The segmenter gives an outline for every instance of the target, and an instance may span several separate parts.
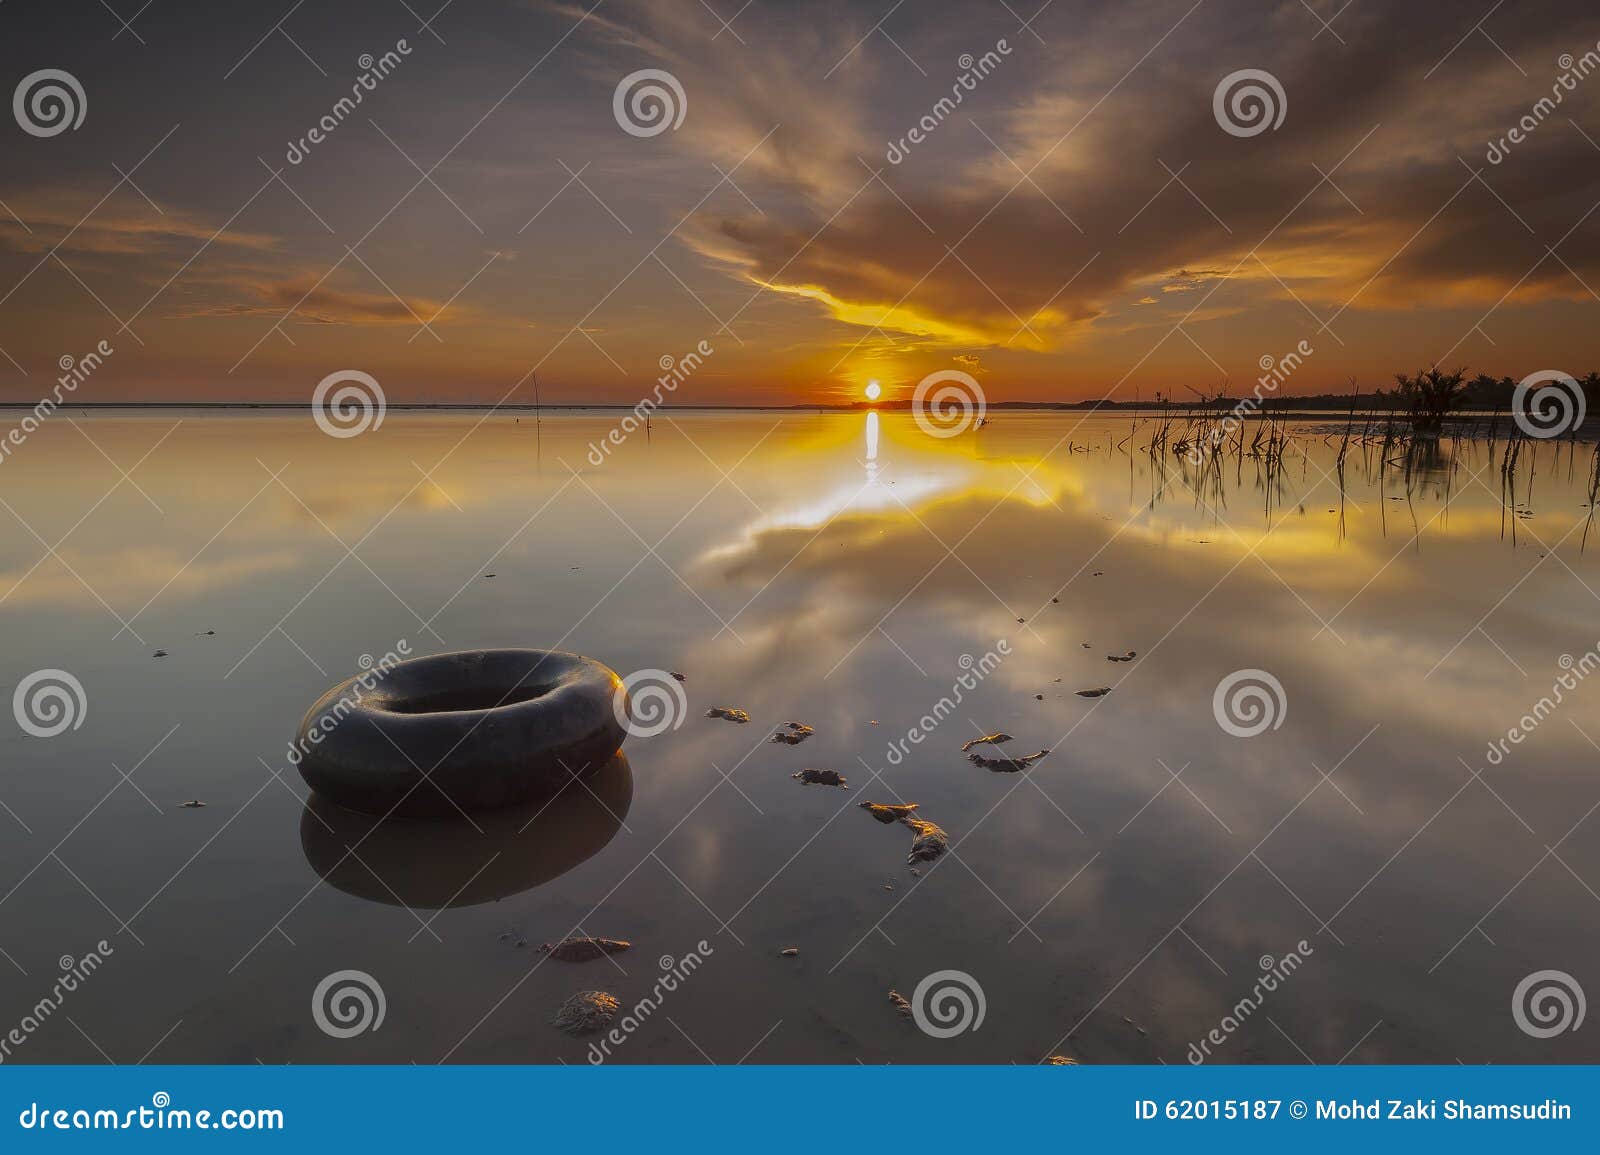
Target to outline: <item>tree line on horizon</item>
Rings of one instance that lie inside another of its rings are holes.
[[[1467,378],[1467,370],[1443,371],[1435,368],[1412,374],[1396,374],[1394,389],[1379,387],[1364,391],[1356,382],[1344,392],[1294,395],[1270,393],[1251,405],[1261,410],[1327,410],[1403,411],[1424,422],[1436,422],[1451,412],[1510,410],[1520,380],[1511,376],[1497,377],[1483,373]],[[1173,408],[1197,410],[1231,409],[1252,395],[1232,396],[1225,388],[1209,393],[1186,386],[1194,396],[1185,399],[1157,391],[1153,400],[1100,398],[1077,401],[987,401],[988,409],[1130,409]],[[1583,392],[1587,411],[1600,413],[1600,372],[1592,372],[1575,378]],[[851,408],[908,409],[913,403],[909,397],[875,402],[852,402]]]

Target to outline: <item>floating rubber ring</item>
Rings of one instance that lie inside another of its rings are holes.
[[[310,709],[300,724],[295,745],[300,772],[312,790],[347,808],[371,814],[422,817],[450,816],[496,809],[549,795],[602,767],[621,747],[627,711],[615,705],[623,683],[614,671],[592,659],[560,651],[497,648],[418,657],[352,677],[327,691]]]

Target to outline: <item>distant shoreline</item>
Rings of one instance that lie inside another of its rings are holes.
[[[1026,402],[989,402],[987,412],[1092,412],[1096,411],[1181,414],[1187,412],[1222,411],[1235,407],[1235,398],[1196,403],[1163,404],[1139,401]],[[166,410],[308,412],[318,408],[312,402],[212,402],[164,401],[156,402],[70,402],[59,405],[61,410],[108,411]],[[873,403],[761,405],[757,404],[714,404],[659,406],[652,413],[669,416],[675,413],[728,412],[859,413],[877,411],[903,414],[913,409],[909,400]],[[1281,415],[1301,412],[1338,415],[1386,413],[1405,414],[1401,403],[1390,398],[1370,395],[1354,399],[1333,397],[1277,398],[1260,404],[1259,411]],[[387,403],[386,412],[480,412],[549,413],[583,411],[634,412],[639,406],[619,403],[502,404],[484,403]],[[0,411],[33,411],[38,402],[0,401]],[[1458,410],[1459,416],[1488,415],[1491,410]]]
[[[1240,417],[1251,425],[1265,419],[1315,421],[1353,421],[1361,425],[1405,420],[1409,412],[1388,397],[1359,397],[1353,407],[1350,398],[1280,398]],[[1232,408],[1232,402],[1157,405],[1146,402],[1091,401],[1070,403],[1022,402],[990,403],[986,408],[991,417],[1008,413],[1152,416],[1176,419],[1192,418],[1207,412],[1225,412]],[[314,404],[297,402],[98,402],[62,405],[59,411],[92,414],[194,413],[218,417],[256,413],[287,416],[314,412]],[[520,416],[635,413],[637,407],[620,404],[553,404],[391,403],[385,407],[388,413],[433,414],[502,414]],[[869,404],[776,405],[698,405],[662,406],[653,415],[670,420],[673,416],[748,413],[847,415],[879,411],[903,416],[911,411],[910,401]],[[1450,418],[1465,425],[1511,417],[1505,410],[1471,408],[1455,411]],[[32,412],[36,405],[18,402],[0,402],[0,412]],[[1588,441],[1600,422],[1593,417],[1571,435]]]

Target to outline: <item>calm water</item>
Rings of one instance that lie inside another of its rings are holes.
[[[1141,451],[1150,431],[1127,418],[1006,414],[977,434],[936,441],[902,415],[721,414],[657,420],[596,467],[585,458],[616,418],[393,415],[374,433],[336,441],[303,416],[59,416],[0,467],[0,681],[7,691],[39,668],[69,670],[87,694],[81,726],[48,739],[0,726],[0,1028],[23,1020],[73,959],[105,938],[114,953],[7,1061],[584,1062],[588,1047],[548,1025],[568,994],[603,987],[629,1007],[703,939],[707,959],[614,1053],[623,1062],[1030,1062],[1061,1053],[1089,1062],[1179,1062],[1303,939],[1300,967],[1212,1051],[1223,1062],[1556,1062],[1600,1060],[1595,1029],[1535,1040],[1514,1023],[1511,992],[1531,971],[1561,969],[1600,996],[1600,686],[1581,684],[1494,764],[1487,753],[1600,638],[1600,542],[1581,553],[1589,450],[1526,449],[1512,510],[1504,506],[1497,446],[1445,444],[1438,460],[1380,465],[1378,448],[1351,449],[1342,502],[1324,430],[1305,428],[1272,479],[1248,458],[1198,485],[1173,460],[1163,476]],[[404,638],[415,653],[492,646],[568,647],[616,668],[683,671],[689,716],[533,821],[379,828],[307,800],[284,747],[312,699]],[[982,1028],[939,1040],[898,1015],[886,995],[947,968],[967,972],[985,993]],[[325,1035],[310,1012],[317,982],[343,968],[369,972],[386,995],[382,1028],[346,1040]],[[1237,738],[1213,714],[1218,682],[1247,668],[1267,671],[1284,687],[1277,728]],[[856,809],[860,800],[911,801],[949,833],[953,851],[916,877],[904,863],[911,836]],[[903,761],[886,752],[1002,640],[1010,652]],[[612,962],[546,962],[536,946],[579,929],[636,943]],[[964,760],[961,742],[999,729],[1015,755],[1052,748],[1027,774],[989,772]],[[849,791],[793,781],[805,766],[838,769]],[[766,741],[788,719],[817,728],[798,748]],[[718,704],[749,710],[747,727],[701,716]]]

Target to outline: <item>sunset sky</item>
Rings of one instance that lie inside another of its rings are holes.
[[[1281,391],[1305,393],[1390,384],[1390,374],[1439,362],[1500,375],[1600,369],[1600,54],[1600,10],[1576,0],[1051,0],[784,2],[777,0],[602,0],[597,4],[418,0],[230,5],[162,0],[9,0],[0,7],[0,76],[8,93],[42,68],[70,72],[86,94],[81,127],[35,137],[9,115],[0,126],[0,399],[30,403],[51,390],[59,361],[107,341],[114,351],[76,400],[300,401],[337,369],[372,373],[392,401],[529,402],[535,368],[544,401],[631,403],[650,391],[662,361],[707,342],[715,351],[674,396],[678,403],[855,401],[872,378],[897,398],[935,369],[973,371],[992,400],[1062,400],[1251,386],[1261,361],[1306,343],[1315,351]],[[652,136],[624,132],[612,103],[621,80],[642,68],[669,72],[683,89],[682,123]],[[1248,136],[1224,131],[1212,99],[1224,77],[1247,68],[1271,73],[1283,90],[1282,124]],[[380,57],[405,40],[407,51],[321,142],[293,148],[358,83],[364,53]],[[961,89],[966,60],[993,52],[986,75]],[[921,143],[899,144],[925,116],[934,127]],[[1526,117],[1522,142],[1488,152]]]

